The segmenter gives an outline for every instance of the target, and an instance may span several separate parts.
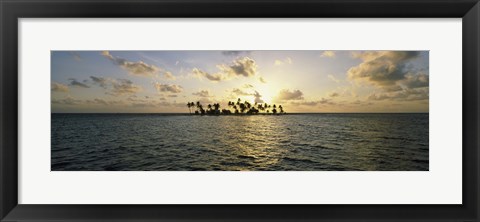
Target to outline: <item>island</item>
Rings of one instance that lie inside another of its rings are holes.
[[[240,98],[236,102],[230,101],[228,103],[228,109],[222,108],[221,110],[220,103],[208,104],[205,109],[203,105],[199,101],[195,102],[188,102],[187,106],[189,109],[189,113],[195,115],[255,115],[259,114],[268,115],[278,115],[287,114],[284,110],[282,105],[278,105],[274,104],[272,105],[265,103],[255,103],[253,104],[247,101],[242,102]]]

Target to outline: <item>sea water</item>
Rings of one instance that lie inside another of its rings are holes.
[[[157,114],[52,114],[51,139],[51,170],[56,171],[218,171],[248,170],[293,171],[422,171],[429,170],[429,114],[307,114],[232,116],[208,116]]]

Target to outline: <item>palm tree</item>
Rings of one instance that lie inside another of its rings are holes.
[[[258,104],[257,107],[258,110],[263,110],[263,108],[262,104]]]
[[[232,108],[234,109],[236,114],[238,114],[238,110],[236,105],[233,105]]]
[[[252,115],[260,113],[262,111],[268,114],[272,113],[273,114],[284,114],[283,106],[274,104],[269,106],[267,103],[258,103],[256,102],[253,104],[248,101],[242,102],[240,98],[236,102],[228,101],[228,106],[234,110],[234,113],[228,109],[221,109],[220,103],[207,104],[207,109],[204,109],[200,101],[194,102],[187,102],[187,106],[189,109],[189,113],[192,114],[192,108],[195,107],[197,108],[194,113],[196,115],[200,114],[201,115],[231,115],[232,113],[237,114],[241,114]]]
[[[201,113],[202,108],[203,109],[201,104],[198,100],[196,103],[197,110],[195,111],[196,115],[197,113]],[[194,104],[193,103],[192,101],[192,108]]]
[[[251,104],[247,101],[245,101],[246,108],[249,109],[251,108]]]
[[[246,107],[244,103],[240,103],[240,110],[242,114],[243,114],[246,108]]]

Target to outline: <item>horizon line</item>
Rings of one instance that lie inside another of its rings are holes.
[[[187,115],[198,116],[193,113],[177,112],[51,112],[51,114],[168,114],[183,115]],[[429,112],[289,112],[285,113],[280,115],[283,115],[307,114],[429,114]],[[261,113],[263,114],[254,114],[257,115],[275,115],[273,114]],[[227,116],[237,116],[234,114],[230,115]],[[247,114],[243,114],[244,115],[249,115]],[[242,114],[238,114],[238,115],[242,115]],[[222,116],[222,114],[219,115]],[[250,115],[253,116],[255,115]]]

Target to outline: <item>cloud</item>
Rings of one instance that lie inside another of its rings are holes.
[[[134,94],[140,91],[141,91],[142,88],[139,86],[133,84],[133,82],[127,79],[119,79],[111,81],[112,87],[111,91],[106,94],[117,95]]]
[[[102,55],[110,60],[115,64],[119,66],[123,69],[127,71],[129,74],[139,76],[153,76],[159,72],[160,68],[154,65],[149,65],[142,61],[134,62],[128,61],[125,59],[117,57],[112,56],[108,51],[104,51],[100,54]]]
[[[260,82],[265,84],[266,83],[268,82],[262,77],[259,77],[259,80]]]
[[[319,56],[321,57],[334,58],[336,55],[334,51],[325,51]]]
[[[201,90],[201,91],[193,93],[191,94],[194,95],[201,97],[211,97],[211,96],[208,90]]]
[[[334,75],[329,74],[327,77],[331,80],[337,83],[338,83],[341,81],[333,76]]]
[[[374,83],[381,85],[390,85],[404,78],[406,73],[405,66],[408,61],[419,56],[419,52],[413,51],[383,51],[379,52],[375,51],[376,52],[353,53],[353,57],[362,59],[363,61],[361,64],[348,70],[348,74],[349,78],[354,79],[366,79]]]
[[[177,85],[175,85],[155,83],[154,85],[158,92],[164,92],[175,93],[179,93],[183,91],[183,88],[181,86]]]
[[[222,65],[216,66],[224,73],[228,75],[229,76],[241,76],[248,77],[255,76],[257,70],[257,66],[256,62],[252,59],[248,57],[244,57],[242,58],[236,59],[236,60],[231,63],[233,64],[226,65]]]
[[[369,102],[357,100],[355,101],[353,101],[349,104],[353,105],[362,106],[369,106],[374,104],[371,102]]]
[[[406,75],[404,80],[400,83],[402,84],[408,88],[415,88],[428,87],[429,85],[429,76],[423,73],[421,73],[416,75],[414,74],[408,74]]]
[[[222,53],[221,51],[222,55],[229,56],[238,56],[242,54],[246,54],[246,55],[250,54],[250,51],[222,51]]]
[[[291,91],[287,89],[284,89],[280,91],[277,97],[277,99],[281,101],[286,100],[302,100],[304,99],[303,94],[304,93],[299,90],[295,90]]]
[[[351,54],[353,58],[358,58],[364,61],[369,61],[376,60],[380,58],[388,60],[394,62],[399,62],[404,61],[418,57],[420,55],[420,51],[359,51],[357,52],[352,52],[352,54]]]
[[[318,102],[316,101],[306,101],[304,102],[290,102],[291,105],[295,105],[298,106],[296,105],[305,106],[314,106],[318,105]]]
[[[162,97],[157,100],[151,99],[146,99],[130,98],[126,99],[131,103],[128,104],[132,107],[140,108],[157,107],[180,107],[182,108],[186,105],[182,102],[183,103],[171,102],[167,102],[165,98]]]
[[[65,98],[61,99],[56,99],[52,100],[52,104],[67,105],[101,105],[106,106],[121,105],[125,104],[125,102],[120,100],[106,100],[104,99],[96,98],[92,100],[82,100],[76,99],[69,95]]]
[[[156,107],[158,106],[160,102],[153,100],[147,99],[131,98],[126,99],[129,101],[129,105],[133,107],[141,108],[150,107]]]
[[[362,63],[357,66],[350,68],[347,73],[349,79],[358,82],[364,82],[378,88],[382,91],[369,95],[368,100],[379,101],[385,100],[406,101],[427,100],[429,97],[429,78],[428,74],[412,69],[412,65],[409,64],[412,60],[418,58],[421,52],[416,51],[369,51],[367,52],[358,52],[352,53],[352,57],[361,59]]]
[[[332,105],[336,104],[329,99],[322,98],[321,100],[317,101],[317,103],[322,104],[326,104]]]
[[[210,74],[201,70],[197,69],[199,68],[194,68],[192,71],[194,76],[200,78],[204,77],[211,81],[218,82],[223,80],[226,78],[223,75],[219,74]]]
[[[107,88],[107,86],[110,81],[107,79],[102,77],[90,76],[90,78],[94,83],[95,84],[96,84],[103,88]]]
[[[363,60],[363,62],[357,66],[350,68],[347,72],[348,78],[355,81],[364,81],[370,84],[381,87],[394,85],[399,81],[405,79],[408,72],[406,68],[406,63],[420,55],[420,53],[416,51],[373,51],[375,52],[354,53],[352,54],[354,58],[359,58]]]
[[[289,103],[292,105],[309,106],[326,105],[332,105],[336,104],[329,99],[322,98],[322,99],[315,101],[305,101],[299,102],[293,101]]]
[[[241,76],[248,77],[254,76],[256,73],[257,66],[254,60],[247,57],[242,57],[244,58],[239,58],[235,60],[230,64],[225,64],[217,65],[217,67],[220,71],[218,73],[212,74],[201,70],[197,68],[192,68],[192,76],[199,78],[206,78],[211,81],[218,82],[231,79],[235,77]]]
[[[383,91],[387,92],[391,92],[400,91],[404,89],[399,85],[391,85],[389,86],[383,86],[382,89]]]
[[[132,107],[141,108],[156,107],[160,105],[162,103],[153,103],[149,101],[143,101],[139,102],[134,102],[130,104]],[[169,104],[171,103],[164,103],[169,105],[167,105],[167,106],[171,105]]]
[[[125,103],[122,101],[116,100],[118,101],[112,100],[106,100],[98,98],[96,98],[92,100],[88,100],[84,101],[85,104],[96,105],[112,106],[115,105],[122,105]]]
[[[252,93],[249,93],[237,88],[235,88],[232,90],[232,94],[233,93],[237,95],[244,95],[242,96],[248,95],[252,95]]]
[[[54,82],[52,82],[51,85],[51,90],[55,92],[68,92],[69,90],[68,86],[60,83]]]
[[[116,96],[130,94],[134,94],[142,90],[143,89],[139,86],[134,84],[131,80],[125,79],[114,79],[95,76],[90,76],[90,79],[93,83],[94,84],[99,86],[107,90],[106,93],[108,95],[112,95]]]
[[[165,72],[164,73],[165,78],[172,80],[175,80],[177,78],[170,72],[167,71]]]
[[[51,104],[61,105],[74,106],[78,105],[82,106],[86,105],[91,106],[93,105],[98,106],[121,106],[126,107],[124,106],[139,107],[160,107],[164,106],[173,107],[179,107],[183,108],[185,105],[184,103],[170,102],[165,101],[165,98],[161,98],[157,100],[148,98],[144,99],[133,95],[129,97],[125,100],[110,100],[99,98],[92,99],[86,100],[82,100],[76,99],[70,96],[62,99],[53,99]],[[175,95],[171,95],[168,97],[177,96]]]
[[[115,60],[115,58],[108,52],[110,51],[103,51],[102,50],[101,55],[111,60]]]
[[[429,92],[428,88],[415,88],[413,89],[405,89],[401,91],[382,93],[375,93],[371,94],[368,98],[368,100],[372,100],[379,101],[386,100],[407,101],[408,101],[429,100]]]
[[[232,94],[231,98],[238,98],[235,96],[253,96],[254,98],[254,102],[257,103],[264,103],[264,100],[262,99],[262,95],[257,91],[256,90],[252,93],[246,92],[240,89],[236,88],[235,87],[232,91],[233,94]]]
[[[254,94],[253,92],[254,100],[254,102],[257,103],[264,103],[264,100],[261,99],[262,95],[257,91],[256,90]]]
[[[289,57],[286,58],[282,60],[275,60],[274,63],[275,66],[278,66],[286,64],[292,64],[293,62],[291,58]]]
[[[91,87],[87,85],[81,82],[80,82],[73,78],[68,79],[70,80],[70,81],[69,85],[74,87],[85,88],[89,88]]]
[[[242,87],[248,89],[250,88],[253,88],[253,85],[249,84],[246,84]]]
[[[77,105],[81,103],[83,101],[75,99],[69,95],[69,96],[65,97],[67,98],[61,99],[54,99],[52,100],[52,104],[69,105]]]
[[[339,95],[339,93],[335,92],[333,92],[328,95],[331,97],[338,97]]]

